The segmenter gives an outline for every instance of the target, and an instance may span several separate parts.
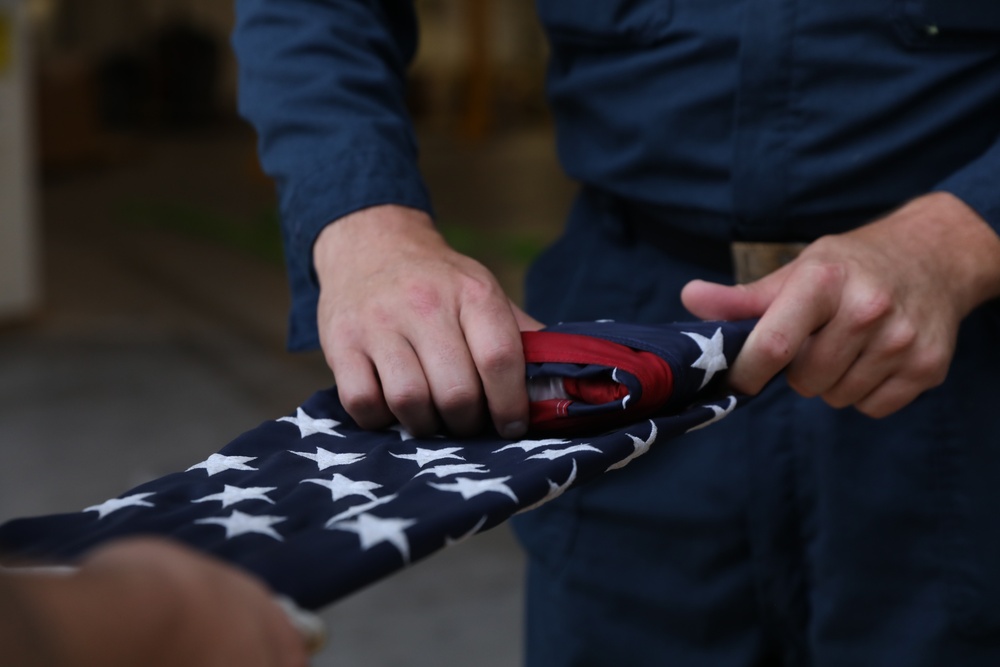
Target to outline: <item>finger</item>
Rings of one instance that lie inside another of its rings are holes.
[[[878,387],[886,382],[899,369],[899,359],[886,357],[871,351],[865,351],[854,361],[838,380],[827,389],[819,394],[826,403],[835,408],[843,408],[857,403],[873,393]]]
[[[327,363],[333,371],[338,392],[342,404],[349,415],[362,429],[375,430],[384,428],[395,422],[395,418],[384,398],[382,389],[371,360],[362,353],[355,351],[330,353],[327,357]]]
[[[304,610],[288,597],[279,596],[274,599],[289,622],[295,630],[309,654],[316,654],[321,650],[326,641],[326,631],[324,623],[318,615]]]
[[[836,312],[844,275],[834,267],[817,264],[799,264],[781,284],[779,290],[745,343],[728,376],[729,383],[738,391],[755,394],[773,377],[783,369],[795,358],[806,339],[829,321]],[[772,282],[766,286],[768,292],[776,283]],[[769,276],[758,283],[768,282]]]
[[[525,364],[517,311],[512,311],[506,302],[497,302],[489,304],[471,305],[462,310],[460,319],[471,354],[481,379],[490,416],[499,434],[503,437],[513,439],[525,435],[528,426],[529,408],[525,376]]]
[[[701,280],[692,280],[685,285],[681,292],[681,300],[686,309],[701,320],[735,320],[755,318],[763,314],[776,296],[785,280],[788,267],[784,267],[754,283],[730,286]]]
[[[856,390],[854,396],[837,397],[843,401],[850,400],[859,410],[874,417],[886,416],[906,405],[924,391],[942,383],[946,378],[954,348],[953,339],[943,342],[932,336],[929,341],[919,337],[913,326],[904,321],[897,321],[882,333],[871,353],[864,355],[871,360],[861,359],[856,366],[867,360],[866,366],[873,366],[877,369],[866,371],[873,374],[881,373],[882,380],[871,383],[870,391]]]
[[[391,412],[407,431],[418,437],[431,435],[438,431],[439,422],[431,400],[431,396],[423,368],[416,353],[408,341],[398,336],[393,336],[381,343],[380,348],[372,351],[372,356],[385,400]]]
[[[806,342],[788,370],[789,383],[804,396],[815,396],[831,391],[857,362],[864,350],[868,350],[862,367],[872,369],[881,366],[879,357],[900,356],[913,342],[913,336],[905,339],[898,334],[899,326],[891,326],[888,320],[893,311],[893,302],[887,293],[855,281],[845,287],[840,299],[838,309],[831,321]],[[857,379],[847,384],[852,387],[848,404],[871,391],[873,385],[862,383],[855,387]],[[877,382],[892,371],[888,368],[869,382]]]
[[[786,377],[791,388],[801,395],[808,398],[822,395],[824,399],[834,407],[843,407],[830,402],[828,393],[841,383],[860,357],[866,340],[858,336],[843,336],[837,331],[831,329],[831,322],[803,342],[797,355],[789,365],[786,371]]]
[[[257,640],[262,643],[261,650],[255,651],[261,665],[272,667],[306,667],[309,663],[309,656],[317,652],[321,647],[325,634],[322,622],[318,617],[302,610],[289,600],[270,598],[276,601],[278,605],[270,604],[275,613],[268,613],[266,619],[261,619],[263,626],[258,628],[256,634]]]
[[[909,404],[927,388],[911,379],[897,375],[890,378],[880,384],[868,395],[854,403],[854,407],[861,413],[873,418],[882,418],[888,416]]]
[[[454,330],[441,330],[438,337],[432,340],[422,337],[411,343],[414,347],[424,371],[434,407],[449,432],[459,436],[469,436],[480,431],[483,423],[484,405],[482,385],[466,341],[456,322]]]

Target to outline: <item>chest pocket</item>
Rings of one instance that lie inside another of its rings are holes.
[[[990,48],[1000,51],[1000,0],[895,0],[900,30],[905,42],[913,46],[951,48]]]
[[[551,40],[556,43],[573,44],[598,48],[642,46],[657,42],[665,36],[672,15],[672,0],[536,0],[537,10],[542,23]]]

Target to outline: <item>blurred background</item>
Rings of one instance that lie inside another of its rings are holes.
[[[262,421],[291,412],[305,397],[332,382],[319,354],[292,355],[283,350],[287,298],[272,185],[258,167],[252,130],[235,116],[236,68],[228,41],[233,19],[232,0],[0,0],[0,519],[75,510],[110,498],[143,481],[190,466]],[[423,165],[444,232],[455,246],[490,266],[516,300],[526,265],[559,231],[572,191],[557,167],[542,91],[546,53],[530,0],[417,0],[423,42],[411,76],[410,100],[421,143]],[[517,665],[520,657],[522,558],[506,528],[499,528],[425,561],[326,610],[332,642],[314,664],[324,666]]]

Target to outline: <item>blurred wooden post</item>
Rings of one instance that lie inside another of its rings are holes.
[[[31,95],[27,19],[24,3],[19,0],[0,0],[0,322],[19,320],[34,314],[39,307],[40,289],[37,249],[38,226],[35,217],[35,169],[32,157],[32,133],[29,112]]]
[[[465,8],[465,24],[466,52],[468,59],[467,77],[460,131],[463,137],[470,140],[479,140],[487,137],[492,125],[493,79],[490,31],[490,0],[464,0]]]

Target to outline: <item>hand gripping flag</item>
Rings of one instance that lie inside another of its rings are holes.
[[[288,416],[261,424],[186,471],[170,474],[76,513],[13,520],[0,527],[0,560],[5,564],[69,564],[92,547],[116,538],[140,534],[168,536],[248,570],[306,609],[317,609],[438,550],[553,499],[571,487],[629,464],[660,440],[717,422],[745,399],[720,392],[720,378],[751,330],[753,323],[699,323],[646,326],[599,322],[566,324],[523,335],[527,378],[532,403],[530,440],[508,441],[491,434],[468,438],[415,438],[399,427],[379,432],[361,431],[344,411],[333,389],[318,392]]]

